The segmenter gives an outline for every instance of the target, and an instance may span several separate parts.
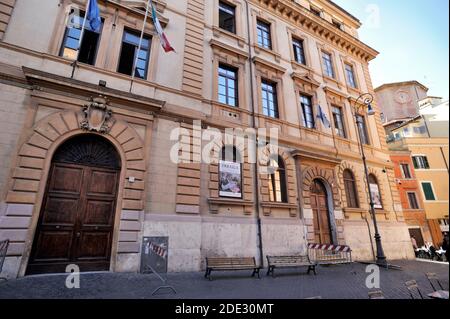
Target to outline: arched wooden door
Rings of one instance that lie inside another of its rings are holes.
[[[65,272],[66,266],[70,264],[75,264],[79,266],[81,271],[88,271],[109,270],[117,192],[120,173],[120,158],[114,147],[105,139],[97,135],[83,134],[70,139],[61,146],[54,155],[49,173],[45,196],[43,201],[26,274]]]
[[[320,180],[316,179],[312,183],[310,191],[310,197],[311,205],[313,213],[314,231],[315,243],[326,244],[332,244],[332,239],[331,230],[329,216],[329,210],[327,196],[327,192],[324,185]]]

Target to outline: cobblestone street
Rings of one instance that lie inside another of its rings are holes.
[[[155,275],[150,274],[146,275],[131,273],[90,273],[81,275],[80,289],[67,289],[65,285],[66,275],[36,276],[25,277],[0,283],[0,299],[37,298],[102,299],[106,298],[137,299],[160,298],[199,299],[299,299],[320,296],[324,299],[368,299],[368,290],[365,285],[366,275],[365,271],[366,265],[358,263],[350,265],[344,265],[319,267],[317,276],[307,274],[304,268],[277,271],[276,278],[266,277],[264,270],[260,280],[250,277],[250,272],[213,272],[213,281],[209,281],[203,278],[203,273],[170,273],[167,282],[177,290],[177,294],[162,293],[152,297],[152,293],[161,283]],[[425,272],[433,272],[437,273],[445,290],[449,288],[449,268],[448,264],[417,261],[397,261],[391,263],[402,266],[403,271],[381,269],[381,289],[387,299],[409,299],[409,294],[403,282],[413,279],[417,281],[422,292],[426,294],[433,291],[425,276]]]

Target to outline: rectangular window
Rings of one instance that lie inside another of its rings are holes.
[[[429,163],[427,157],[425,156],[413,156],[412,158],[413,164],[415,169],[430,169]]]
[[[425,126],[421,126],[419,127],[414,127],[413,129],[414,133],[419,134],[424,134],[426,133],[426,129]]]
[[[366,145],[370,145],[370,141],[369,140],[367,127],[365,119],[365,117],[361,115],[357,115],[358,130],[360,135],[361,143]]]
[[[78,55],[79,42],[81,35],[81,30],[83,23],[85,13],[81,11],[79,16],[75,14],[75,10],[72,9],[65,32],[62,46],[60,52],[60,56],[73,60],[77,60],[83,63],[94,65],[96,58],[102,26],[98,32],[91,28],[89,23],[85,23],[84,33],[81,44],[79,53]]]
[[[315,15],[319,17],[321,17],[321,10],[311,6],[310,9],[311,12]]]
[[[264,115],[275,118],[279,118],[278,108],[277,101],[276,84],[268,81],[262,80],[261,87],[262,85],[262,95],[263,113]]]
[[[331,78],[333,78],[335,77],[334,72],[332,58],[331,54],[324,52],[322,52],[322,56],[323,62],[324,71],[325,75]]]
[[[406,179],[410,179],[412,178],[409,166],[408,164],[401,164],[401,168],[403,177]]]
[[[419,209],[419,206],[416,195],[414,192],[409,192],[407,193],[408,197],[409,205],[410,209]]]
[[[302,122],[304,127],[311,128],[311,129],[315,128],[315,123],[313,111],[312,101],[311,97],[303,95],[301,95],[300,98],[302,117]]]
[[[219,5],[219,27],[222,29],[232,33],[236,33],[236,24],[235,11],[235,7],[228,4],[220,0]]]
[[[221,64],[220,63],[218,71],[219,76],[218,83],[218,99],[220,103],[223,103],[233,107],[238,106],[237,77],[237,70],[234,68]]]
[[[342,112],[342,108],[340,107],[333,106],[332,109],[334,123],[334,127],[337,135],[341,137],[346,138],[346,133],[344,124],[344,120]]]
[[[295,60],[298,63],[306,65],[306,61],[304,49],[304,41],[302,40],[293,38],[293,48]]]
[[[141,50],[138,52],[140,38],[140,34],[132,31],[124,30],[124,33],[122,43],[122,47],[119,61],[118,72],[123,74],[132,75],[133,70],[132,70],[136,59],[136,55],[138,55],[135,71],[135,76],[138,78],[145,79],[147,76],[149,59],[150,57],[151,37],[145,36],[144,35],[141,46]]]
[[[422,182],[422,187],[425,197],[426,200],[428,201],[432,201],[436,200],[435,195],[433,191],[432,184],[429,182]]]
[[[257,23],[257,31],[258,45],[264,48],[268,49],[272,49],[271,35],[270,30],[270,24],[258,20]]]
[[[348,85],[353,88],[357,88],[355,75],[354,72],[353,66],[348,64],[345,64],[345,68],[347,81]]]
[[[333,19],[332,22],[332,23],[336,28],[341,29],[342,29],[342,24],[338,21]]]

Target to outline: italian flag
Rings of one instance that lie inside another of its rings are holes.
[[[154,7],[152,2],[151,1],[152,16],[152,20],[153,18],[154,25],[159,37],[163,48],[166,53],[172,51],[176,52],[175,51],[174,49],[170,44],[164,32],[157,16],[156,11]]]

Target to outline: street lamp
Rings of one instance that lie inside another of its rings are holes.
[[[368,191],[369,195],[370,212],[372,216],[375,232],[374,238],[375,238],[377,252],[376,257],[376,264],[384,267],[388,267],[388,265],[384,253],[381,241],[381,237],[379,233],[376,218],[373,199],[371,191],[370,192],[369,174],[366,161],[366,157],[364,152],[364,148],[361,129],[361,117],[357,117],[367,106],[367,115],[371,116],[375,114],[371,104],[374,100],[373,96],[369,93],[362,93],[356,100],[354,106],[354,114],[357,128],[358,132],[358,140],[362,156],[367,186]],[[357,104],[361,99],[363,104]],[[349,101],[351,105],[351,99],[349,96]]]

